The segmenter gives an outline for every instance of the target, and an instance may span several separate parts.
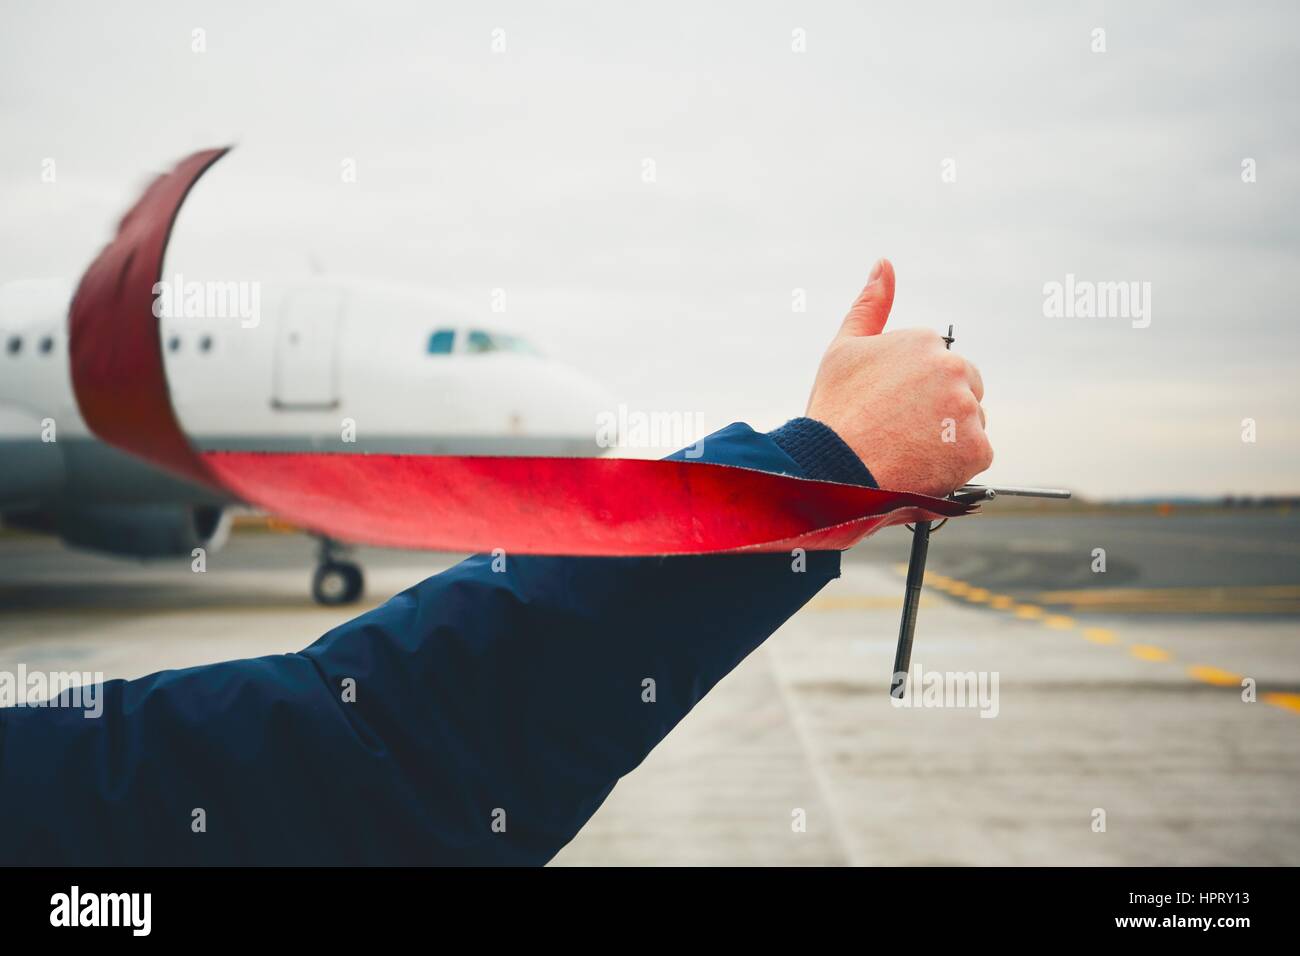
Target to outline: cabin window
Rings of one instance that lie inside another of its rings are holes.
[[[453,349],[455,337],[454,330],[442,329],[434,332],[429,339],[427,350],[429,354],[450,354]]]

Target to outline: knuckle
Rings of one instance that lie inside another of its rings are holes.
[[[954,391],[951,400],[951,406],[958,419],[965,419],[978,416],[979,404],[969,388],[962,387]]]

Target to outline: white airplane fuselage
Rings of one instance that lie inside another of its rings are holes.
[[[457,317],[426,293],[360,281],[316,277],[257,285],[257,316],[237,311],[235,294],[209,316],[200,297],[159,317],[163,351],[174,408],[186,433],[198,448],[452,454],[597,455],[597,414],[611,406],[605,390],[571,368],[526,350],[520,340],[485,324]],[[57,533],[68,543],[110,553],[146,557],[185,555],[199,543],[220,544],[231,502],[100,442],[89,432],[77,408],[68,361],[67,314],[74,286],[67,282],[31,281],[0,286],[0,514],[9,524]]]

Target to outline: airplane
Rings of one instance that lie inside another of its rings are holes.
[[[598,415],[613,406],[607,391],[588,376],[537,351],[525,338],[464,318],[430,291],[363,280],[316,276],[253,284],[255,296],[228,283],[196,283],[176,275],[175,305],[159,315],[164,359],[177,414],[189,439],[201,449],[570,456],[599,455]],[[70,378],[66,319],[76,284],[57,280],[23,280],[0,285],[0,519],[8,526],[57,535],[67,545],[135,559],[193,557],[195,547],[210,552],[224,545],[237,501],[166,473],[93,437],[79,413]],[[363,594],[364,574],[343,542],[320,537],[311,595],[322,605],[354,603]],[[225,307],[204,309],[216,287]],[[232,308],[253,300],[257,310]]]

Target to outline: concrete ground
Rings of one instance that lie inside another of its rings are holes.
[[[1291,698],[1244,704],[1238,686],[1217,686],[1187,673],[1195,665],[1257,678],[1261,686],[1300,686],[1295,622],[1130,621],[1109,617],[1050,625],[939,595],[922,607],[912,672],[999,672],[996,717],[980,717],[981,708],[894,708],[887,697],[899,609],[900,576],[882,567],[846,562],[844,575],[730,676],[616,792],[557,862],[1079,865],[1299,864],[1300,855],[1300,717]],[[807,811],[806,833],[791,829],[796,807]]]
[[[913,675],[985,682],[986,697],[972,706],[891,707],[886,689],[896,634],[906,534],[895,528],[845,559],[844,574],[720,684],[614,793],[556,864],[1300,864],[1300,637],[1295,616],[1264,607],[1227,613],[1138,613],[1115,599],[1057,605],[1043,598],[1089,585],[1052,573],[991,589],[959,537],[936,540],[913,660]],[[357,610],[320,610],[306,596],[312,544],[296,535],[245,534],[213,557],[200,583],[185,564],[136,565],[67,551],[51,541],[23,536],[0,537],[0,668],[78,669],[131,678],[167,667],[298,649]],[[371,603],[447,565],[444,556],[366,552]],[[1249,677],[1257,684],[1256,702],[1243,702],[1241,683]]]

